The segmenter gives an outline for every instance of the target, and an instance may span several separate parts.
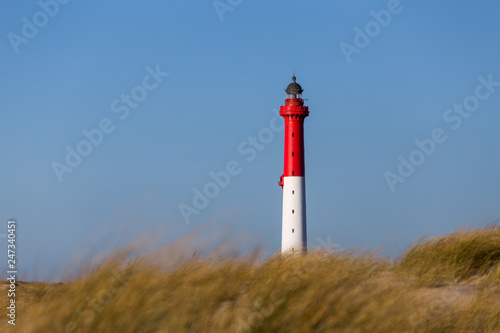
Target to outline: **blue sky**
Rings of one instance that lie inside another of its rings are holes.
[[[500,62],[500,4],[495,1],[440,3],[430,1],[310,2],[304,1],[68,1],[24,1],[3,1],[0,5],[0,106],[1,110],[0,135],[0,221],[17,218],[19,269],[25,279],[55,279],[74,253],[102,247],[111,238],[115,245],[124,245],[148,231],[166,226],[165,242],[208,223],[234,226],[233,233],[245,232],[270,254],[280,248],[282,189],[276,184],[282,172],[283,135],[274,119],[294,70],[310,109],[305,128],[308,231],[309,246],[313,248],[329,240],[344,248],[379,248],[383,255],[396,256],[419,237],[448,232],[460,227],[483,226],[500,218],[500,156],[499,152]],[[184,204],[192,207],[196,189],[202,191],[212,180],[210,174],[226,170],[228,162],[237,166],[228,183],[186,222],[178,207]],[[66,166],[67,147],[87,153],[71,171],[56,176],[54,161]],[[82,131],[101,130],[102,121],[109,133],[96,134],[90,148]],[[259,134],[264,140],[253,153],[241,154]],[[404,175],[399,174],[400,158],[417,163]],[[436,128],[444,142],[429,143]],[[0,232],[0,246],[6,246],[6,224]],[[471,111],[454,112],[454,105],[466,104]],[[358,49],[347,57],[341,45]],[[386,173],[401,177],[390,186]],[[418,147],[414,140],[427,143],[427,153]],[[126,94],[138,98],[127,105]]]

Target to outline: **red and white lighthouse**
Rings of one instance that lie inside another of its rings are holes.
[[[286,95],[285,106],[280,106],[280,116],[284,117],[285,125],[284,174],[280,178],[279,184],[283,189],[282,233],[282,238],[281,253],[305,253],[307,249],[306,214],[305,179],[304,142],[304,120],[309,114],[308,107],[304,105],[304,101],[302,97],[303,88],[296,82],[296,76],[292,77],[293,82],[289,84],[286,90]]]

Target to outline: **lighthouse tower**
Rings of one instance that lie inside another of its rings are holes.
[[[292,79],[293,81],[286,89],[286,95],[285,106],[280,106],[280,116],[284,117],[285,128],[284,167],[284,172],[280,179],[279,184],[283,189],[282,233],[282,238],[281,253],[305,253],[307,249],[306,214],[305,181],[304,142],[304,120],[309,114],[308,107],[304,105],[304,101],[302,97],[303,88],[296,82],[295,74]]]

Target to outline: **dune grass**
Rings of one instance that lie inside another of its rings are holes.
[[[155,332],[361,332],[500,332],[500,227],[492,227],[476,230],[460,230],[445,236],[422,241],[413,246],[399,259],[393,262],[368,253],[314,251],[302,256],[274,256],[264,261],[259,261],[257,255],[245,257],[195,254],[189,257],[169,258],[167,265],[152,254],[131,260],[128,252],[117,252],[96,266],[82,270],[79,276],[66,283],[52,284],[39,282],[18,284],[18,315],[16,328],[6,324],[5,307],[0,311],[3,319],[0,325],[0,332],[93,332]],[[6,295],[0,295],[0,299],[5,305]],[[167,250],[163,255],[176,252]]]
[[[484,277],[496,270],[498,278],[498,266],[500,262],[500,227],[495,225],[475,230],[459,230],[445,236],[422,240],[410,248],[398,262],[398,271],[408,273],[417,277],[423,285],[435,285],[464,282],[471,279]]]

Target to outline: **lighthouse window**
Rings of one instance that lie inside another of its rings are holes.
[[[292,133],[292,137],[294,137],[294,133]]]
[[[294,156],[294,152],[292,152],[292,156]]]
[[[294,212],[294,210],[292,210],[292,215]]]
[[[294,190],[292,190],[292,194],[294,194]]]
[[[292,175],[294,175],[294,171],[292,171]]]
[[[294,233],[294,229],[292,229],[292,233]]]

